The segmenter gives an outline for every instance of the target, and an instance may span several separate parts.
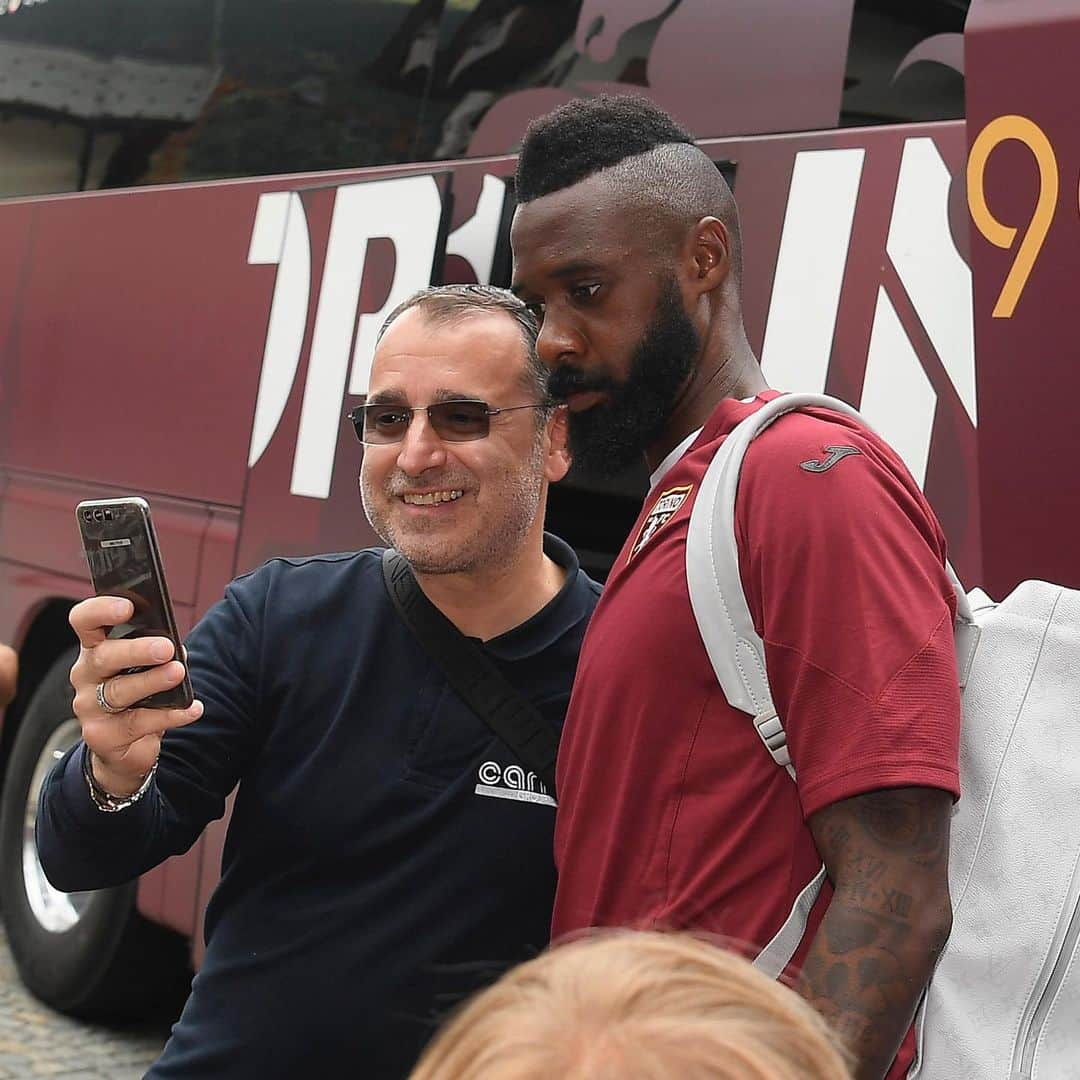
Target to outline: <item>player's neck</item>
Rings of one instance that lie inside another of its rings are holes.
[[[677,401],[668,421],[656,440],[646,450],[646,459],[650,472],[654,471],[673,449],[689,435],[703,426],[722,399],[729,398],[741,399],[751,397],[769,388],[741,326],[734,339],[707,343],[702,359],[682,394]]]

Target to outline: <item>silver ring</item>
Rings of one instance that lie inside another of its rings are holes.
[[[105,689],[106,685],[109,680],[105,680],[97,684],[96,692],[97,702],[100,708],[105,712],[109,714],[118,714],[128,711],[127,707],[118,708],[110,704],[106,698]]]

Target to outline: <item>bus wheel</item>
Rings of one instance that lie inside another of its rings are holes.
[[[48,771],[80,738],[80,727],[72,712],[73,692],[67,677],[76,653],[69,650],[49,670],[28,705],[14,743],[0,801],[0,899],[10,947],[23,982],[39,999],[66,1014],[87,1019],[135,1019],[179,1009],[190,980],[186,942],[178,935],[147,921],[135,911],[136,881],[112,889],[68,894],[58,891],[48,882],[38,858],[34,838],[38,796]]]

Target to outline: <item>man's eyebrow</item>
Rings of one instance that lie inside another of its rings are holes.
[[[365,396],[363,404],[400,404],[406,402],[406,395],[402,390],[395,388],[388,388]]]
[[[583,260],[578,260],[571,263],[566,264],[552,271],[551,276],[561,280],[578,276],[584,274],[602,272],[605,268],[595,261]]]
[[[470,391],[466,391],[446,389],[437,389],[433,396],[433,402],[461,401],[470,401],[483,400],[483,395],[477,394]]]
[[[561,281],[566,279],[588,274],[608,272],[609,268],[595,261],[579,259],[559,266],[548,272],[549,276]],[[527,291],[521,282],[513,282],[509,290],[519,297]]]
[[[407,394],[403,390],[396,388],[389,388],[369,394],[365,397],[362,404],[369,404],[410,405]],[[472,392],[446,388],[442,388],[435,390],[429,403],[469,400],[482,400],[482,395],[476,394]]]

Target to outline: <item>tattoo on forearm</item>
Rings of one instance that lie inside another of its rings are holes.
[[[943,824],[939,814],[926,812],[925,800],[905,790],[877,792],[858,809],[860,823],[869,837],[884,848],[903,853],[912,864],[929,869],[938,866],[947,859],[948,837],[948,818]]]
[[[949,817],[947,798],[943,793],[914,790],[878,791],[828,808],[811,824],[836,890],[803,968],[801,983],[803,994],[819,1008],[858,1057],[858,1078],[882,1077],[891,1063],[946,937],[927,939],[926,926],[947,925],[947,899],[940,921],[922,897],[940,895],[940,885],[946,879]]]
[[[896,915],[905,919],[910,913],[912,901],[911,896],[894,889],[885,889],[884,894],[884,909],[888,912]]]

